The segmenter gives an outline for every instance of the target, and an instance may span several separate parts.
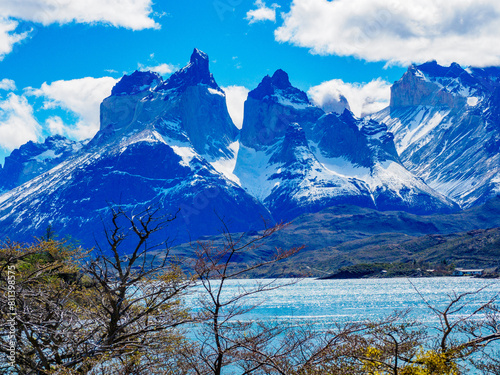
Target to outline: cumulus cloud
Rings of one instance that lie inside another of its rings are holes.
[[[500,3],[496,0],[484,0],[476,2],[468,0],[421,0],[417,1],[389,0],[294,0],[288,13],[283,15],[284,24],[275,31],[275,40],[309,48],[312,53],[326,55],[353,56],[370,61],[385,61],[391,64],[406,65],[412,62],[417,63],[436,59],[442,65],[457,62],[463,65],[487,66],[500,64]]]
[[[33,108],[28,102],[26,97],[10,93],[5,100],[0,101],[0,148],[4,151],[11,151],[29,141],[38,141],[41,136],[42,130],[40,125],[35,118],[33,114]]]
[[[15,31],[19,23],[11,19],[10,19],[3,14],[0,18],[0,62],[7,54],[11,53],[15,44],[20,42],[25,39],[30,35],[28,31],[17,33]]]
[[[83,1],[79,0],[3,0],[0,4],[0,14],[6,17],[39,23],[45,26],[55,23],[61,24],[65,24],[73,22],[80,23],[101,23],[117,27],[123,27],[135,30],[140,30],[150,28],[157,28],[160,26],[150,17],[153,13],[152,6],[152,0],[87,0]]]
[[[173,65],[165,63],[164,63],[154,66],[145,66],[141,64],[138,65],[139,69],[139,70],[146,71],[150,71],[155,72],[161,75],[164,75],[169,74],[175,71],[176,67]]]
[[[242,86],[233,86],[235,85],[222,88],[226,94],[226,100],[228,111],[235,125],[240,129],[241,129],[243,123],[244,109],[244,103],[247,98],[249,90]]]
[[[31,31],[16,32],[20,21],[32,22],[46,26],[52,24],[82,23],[93,24],[98,23],[135,30],[139,30],[151,28],[160,28],[160,25],[150,16],[154,15],[152,8],[152,0],[29,0],[1,0],[0,5],[0,61],[12,51],[14,45],[29,37]]]
[[[46,125],[55,132],[66,135],[78,139],[85,139],[93,136],[99,130],[100,112],[100,105],[103,99],[110,95],[112,87],[116,84],[117,80],[111,77],[96,78],[90,77],[65,81],[61,80],[49,84],[45,83],[38,89],[28,89],[26,94],[44,98],[43,108],[48,109],[60,108],[71,112],[77,115],[80,120],[75,124],[62,127],[62,119],[55,117],[49,118]]]
[[[381,110],[389,105],[390,99],[390,83],[380,79],[374,80],[368,83],[346,83],[339,79],[327,81],[311,88],[308,93],[313,103],[327,111],[336,111],[342,96],[346,98],[351,110],[356,116],[361,117]]]
[[[48,118],[47,119],[45,123],[46,128],[48,129],[51,135],[56,135],[56,134],[65,136],[66,134],[67,136],[67,126],[61,118],[62,117],[56,116],[52,116]]]
[[[10,79],[2,79],[0,82],[0,90],[12,91],[16,90],[16,86],[14,81]]]
[[[245,19],[249,21],[249,24],[251,24],[262,21],[269,21],[276,22],[276,9],[280,6],[276,4],[272,4],[271,7],[267,7],[265,3],[261,0],[257,0],[254,4],[257,8],[247,12]]]

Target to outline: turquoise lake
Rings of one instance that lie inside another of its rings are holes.
[[[434,307],[441,309],[447,306],[452,298],[458,294],[475,292],[483,288],[480,292],[469,295],[463,299],[465,307],[452,316],[452,321],[468,315],[500,293],[500,280],[491,280],[462,277],[444,277],[440,278],[412,278],[337,280],[326,280],[304,279],[292,285],[254,295],[246,298],[243,306],[256,306],[252,310],[239,318],[241,320],[264,320],[290,323],[292,327],[306,325],[318,331],[325,331],[335,323],[374,321],[386,317],[397,311],[404,311],[410,309],[410,317],[424,323],[428,328],[431,336],[438,335],[439,319],[430,309],[425,301]],[[226,300],[245,291],[249,291],[259,284],[270,280],[233,280],[228,282],[222,295],[222,300]],[[200,296],[201,286],[198,290],[191,294],[186,301],[189,306],[196,306]],[[495,352],[500,349],[500,343],[495,343],[488,348]],[[286,283],[290,280],[277,280],[277,283]],[[483,317],[479,314],[473,319],[480,319]],[[228,368],[228,375],[234,369]],[[477,374],[473,370],[468,374]],[[188,336],[195,332],[196,328]]]
[[[464,298],[468,305],[461,313],[466,314],[486,302],[493,296],[500,293],[500,280],[491,280],[462,277],[444,277],[440,278],[412,278],[333,280],[304,279],[293,285],[257,294],[246,299],[246,305],[259,305],[246,315],[243,319],[270,319],[275,318],[283,320],[305,321],[323,326],[333,322],[362,321],[368,319],[373,320],[387,316],[396,311],[412,309],[412,316],[428,324],[438,323],[437,317],[430,311],[423,298],[436,307],[443,307],[447,305],[454,294],[473,292],[485,287],[483,291]],[[262,280],[231,280],[227,285],[223,297],[227,298],[244,290],[250,290]],[[189,299],[196,305],[196,292]],[[287,280],[279,280],[277,282],[287,282]]]
[[[430,310],[425,301],[434,307],[442,309],[448,305],[451,299],[458,294],[475,292],[483,288],[480,292],[471,294],[463,299],[465,306],[459,313],[452,315],[452,320],[464,317],[500,293],[500,280],[491,280],[461,277],[443,277],[439,278],[413,278],[329,280],[304,279],[292,285],[246,297],[242,306],[256,306],[250,311],[237,319],[242,320],[271,320],[299,326],[306,324],[318,331],[328,330],[335,323],[374,321],[387,317],[397,311],[410,310],[410,317],[419,321],[429,328],[429,332],[438,334],[439,317]],[[222,295],[222,301],[252,289],[259,283],[269,282],[269,280],[233,280],[228,282]],[[188,306],[196,306],[200,297],[200,293],[196,291],[187,298]],[[494,343],[491,348],[500,349],[500,343]],[[277,283],[286,283],[290,280],[277,280]],[[481,314],[477,314],[473,319],[482,319]]]

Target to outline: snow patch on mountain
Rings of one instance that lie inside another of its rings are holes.
[[[234,173],[236,162],[240,147],[240,143],[238,139],[227,147],[232,152],[232,156],[219,158],[218,159],[206,158],[209,162],[214,168],[216,170],[230,180],[241,186],[241,183],[239,179]]]
[[[497,184],[492,180],[500,171],[500,140],[498,136],[498,124],[500,119],[497,108],[500,79],[500,70],[496,68],[473,68],[463,69],[457,64],[453,64],[449,67],[444,67],[432,62],[417,66],[411,66],[400,81],[396,82],[391,89],[391,106],[370,117],[386,124],[393,135],[398,152],[405,167],[422,179],[432,188],[460,204],[464,208],[485,203],[497,194]]]
[[[467,105],[469,105],[471,107],[476,107],[479,102],[480,98],[476,97],[468,97],[467,100]]]

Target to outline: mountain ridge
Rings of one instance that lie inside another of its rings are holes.
[[[225,94],[210,73],[208,55],[195,48],[188,64],[165,80],[156,73],[137,71],[122,78],[101,105],[101,127],[93,139],[67,153],[32,179],[0,196],[0,236],[7,236],[14,230],[20,237],[40,233],[49,225],[62,228],[64,234],[83,236],[86,243],[90,242],[89,232],[97,232],[110,202],[137,211],[140,206],[157,205],[172,213],[180,211],[181,222],[173,228],[179,240],[195,239],[199,236],[215,234],[219,226],[218,217],[223,217],[234,226],[231,231],[262,229],[262,219],[268,222],[292,220],[303,214],[313,214],[333,206],[351,204],[381,211],[400,210],[415,214],[448,213],[458,210],[459,206],[445,195],[433,189],[432,171],[438,164],[418,168],[411,162],[421,157],[423,146],[414,140],[432,124],[436,128],[451,129],[441,123],[448,116],[473,116],[475,109],[489,102],[483,124],[488,135],[499,126],[500,108],[494,99],[500,95],[496,78],[500,79],[500,69],[465,70],[456,64],[444,69],[435,63],[411,67],[394,87],[390,107],[373,116],[357,119],[347,107],[341,113],[325,112],[311,103],[306,93],[293,86],[287,73],[280,69],[271,76],[265,76],[257,87],[248,93],[241,132],[233,123],[228,113]],[[492,137],[483,149],[491,153],[490,164],[498,157],[496,140]],[[473,103],[465,94],[476,95],[484,95]],[[419,114],[424,124],[412,124]],[[27,171],[25,163],[18,170]],[[484,200],[492,195],[485,191]],[[486,175],[491,185],[495,180]],[[25,178],[35,176],[25,172]],[[417,147],[414,153],[405,152]]]

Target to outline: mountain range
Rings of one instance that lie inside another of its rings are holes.
[[[500,193],[500,88],[500,69],[463,69],[455,63],[448,68],[432,63],[410,67],[403,77],[391,87],[391,106],[364,119],[354,116],[346,103],[339,103],[340,113],[326,112],[311,103],[305,93],[292,85],[286,72],[278,70],[271,76],[264,77],[258,87],[248,93],[241,131],[235,126],[227,110],[225,94],[210,72],[208,56],[195,48],[188,64],[165,80],[156,73],[137,71],[122,78],[101,105],[100,130],[91,140],[76,142],[57,135],[49,138],[42,144],[29,143],[12,152],[0,172],[0,237],[27,241],[44,233],[49,225],[62,236],[71,235],[87,247],[103,239],[103,225],[109,223],[109,206],[118,205],[128,212],[137,213],[147,206],[159,206],[178,217],[169,225],[168,234],[178,243],[217,233],[223,220],[235,232],[260,230],[266,222],[288,221],[340,205],[349,205],[382,212],[397,211],[420,215],[447,214],[483,204]]]

